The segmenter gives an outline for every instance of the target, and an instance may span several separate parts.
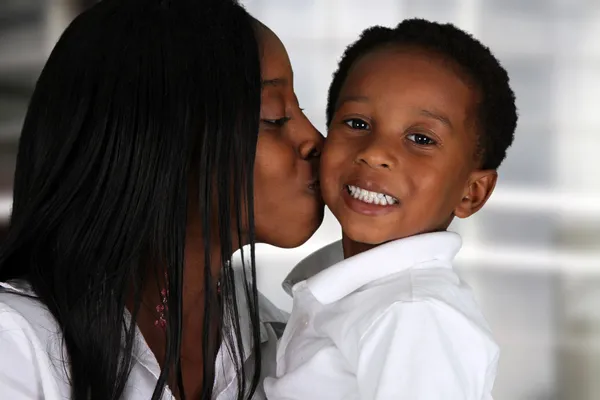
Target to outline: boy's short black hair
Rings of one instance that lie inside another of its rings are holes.
[[[403,21],[393,29],[379,26],[372,27],[364,31],[356,42],[347,47],[338,65],[329,89],[326,113],[328,127],[335,112],[339,94],[351,67],[359,58],[379,48],[390,45],[413,46],[432,51],[456,63],[478,87],[481,97],[478,113],[478,124],[480,132],[479,144],[482,169],[497,169],[506,156],[506,151],[513,141],[518,117],[515,102],[515,96],[509,84],[508,74],[488,48],[470,35],[451,24],[442,24],[420,19],[409,19]]]

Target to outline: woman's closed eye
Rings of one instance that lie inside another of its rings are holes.
[[[361,119],[357,118],[353,118],[345,120],[342,122],[352,129],[357,130],[368,130],[370,129],[370,125],[365,121]]]
[[[406,136],[407,139],[413,142],[417,145],[422,146],[430,146],[435,145],[438,143],[436,141],[427,136],[423,134],[417,133],[411,133]]]
[[[261,120],[264,124],[275,127],[282,127],[292,118],[288,117],[280,117],[282,118],[270,119],[266,119],[266,118]]]

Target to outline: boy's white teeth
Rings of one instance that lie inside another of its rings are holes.
[[[398,200],[391,196],[382,193],[374,192],[363,189],[356,186],[348,185],[347,188],[351,196],[356,199],[370,204],[384,205],[389,205],[398,204]]]

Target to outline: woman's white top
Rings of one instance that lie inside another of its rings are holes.
[[[69,400],[71,391],[68,368],[63,361],[67,359],[62,346],[62,334],[54,318],[43,304],[36,299],[28,284],[22,281],[0,283],[0,400]],[[123,398],[125,400],[149,400],[154,390],[160,371],[158,362],[146,343],[137,327],[131,371]],[[262,344],[263,376],[274,373],[277,333],[288,318],[265,298],[259,295],[259,307],[261,318],[260,336]],[[236,370],[226,347],[223,344],[216,358],[216,373],[212,400],[228,400],[236,398],[237,390]],[[241,304],[240,311],[241,327],[249,326],[249,316],[244,301],[246,297],[240,282],[236,282],[238,300]],[[246,362],[249,366],[253,365],[253,357],[252,338],[249,332],[243,332],[242,340]],[[266,398],[261,384],[253,399],[262,400]],[[175,399],[167,387],[162,400]]]
[[[461,246],[461,237],[451,231],[420,235],[388,243],[343,261],[341,245],[337,242],[322,249],[301,263],[291,275],[311,277],[293,285],[293,311],[277,349],[277,365],[275,374],[263,382],[268,400],[386,400],[399,399],[422,400],[490,400],[498,362],[499,350],[469,288],[459,278],[453,270],[451,263]],[[332,264],[310,265],[324,262],[337,262]]]

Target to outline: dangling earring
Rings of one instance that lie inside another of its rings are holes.
[[[168,311],[168,297],[169,291],[165,288],[163,288],[160,293],[161,295],[161,303],[156,306],[156,311],[160,317],[155,321],[154,325],[164,330],[166,327],[167,322],[165,316],[165,312]],[[165,272],[165,281],[166,287],[168,287],[168,276]]]
[[[158,314],[158,319],[154,323],[155,326],[165,330],[167,323],[165,316],[165,312],[168,311],[168,297],[169,293],[168,289],[164,288],[160,291],[161,297],[161,303],[156,306],[156,311]],[[221,282],[220,278],[217,282],[217,295],[219,303],[221,302]],[[168,288],[168,276],[165,272],[165,283]]]

